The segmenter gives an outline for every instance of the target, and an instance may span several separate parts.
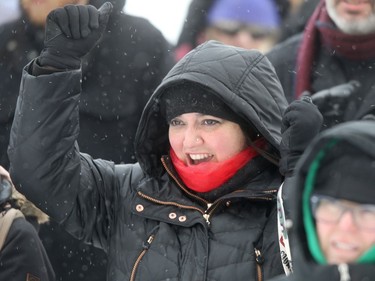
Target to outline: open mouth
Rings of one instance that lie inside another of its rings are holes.
[[[350,243],[345,243],[336,241],[332,243],[333,246],[336,250],[348,252],[355,252],[357,250],[357,246]]]
[[[212,154],[208,154],[202,153],[200,154],[189,154],[187,155],[189,160],[189,164],[192,165],[197,165],[202,163],[209,162],[213,157],[213,155]]]

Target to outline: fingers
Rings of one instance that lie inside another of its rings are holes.
[[[89,17],[89,21],[88,24],[91,30],[92,29],[97,29],[99,26],[99,11],[93,6],[89,5],[88,7],[87,5],[87,12]]]
[[[320,123],[323,117],[317,107],[312,102],[310,97],[302,97],[301,100],[296,100],[291,103],[285,111],[282,120],[283,126],[290,126],[298,124],[302,127],[311,123],[317,122]]]
[[[99,9],[99,20],[101,29],[105,29],[106,26],[108,22],[109,18],[111,12],[113,7],[112,3],[108,2],[105,2]]]
[[[67,15],[60,19],[65,20],[65,22],[58,23],[62,26],[68,25],[68,27],[70,30],[70,35],[67,34],[67,36],[73,38],[73,39],[77,39],[81,38],[81,34],[80,29],[82,28],[81,25],[82,23],[82,27],[85,23],[84,20],[85,20],[79,12],[79,10],[78,6],[72,5],[67,5],[64,7]],[[67,22],[66,19],[67,16],[68,20]]]
[[[77,33],[78,36],[81,36],[78,38],[85,38],[89,35],[90,31],[90,19],[89,8],[84,6],[76,6],[78,10],[79,16],[79,25],[78,25],[80,29]]]
[[[307,95],[302,95],[300,99],[302,101],[308,102],[309,103],[313,103],[311,96]]]
[[[56,23],[66,37],[76,39],[85,38],[89,35],[91,31],[99,28],[103,24],[105,29],[109,16],[112,9],[112,3],[107,2],[102,5],[98,11],[94,6],[88,5],[67,5],[63,8],[59,8],[50,13],[49,18]],[[100,18],[100,25],[99,22],[99,16]]]
[[[69,19],[68,15],[64,9],[63,8],[59,8],[51,12],[51,20],[55,22],[58,26],[62,32],[64,34],[68,37],[72,37],[69,25]]]

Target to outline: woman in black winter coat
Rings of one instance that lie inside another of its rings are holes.
[[[332,281],[353,280],[373,280],[375,275],[375,191],[374,187],[375,175],[375,121],[363,120],[347,122],[329,129],[318,135],[306,150],[298,162],[295,172],[295,178],[283,186],[289,190],[289,198],[292,223],[292,228],[289,232],[291,241],[291,251],[293,263],[293,274],[287,277],[283,276],[271,280],[274,281],[327,280]]]
[[[12,186],[9,173],[0,165],[0,280],[25,281],[33,281],[37,280],[50,281],[55,281],[55,274],[48,257],[38,235],[39,224],[48,223],[49,217],[29,201]]]
[[[44,50],[38,58],[25,67],[9,151],[12,178],[28,196],[76,237],[103,249],[108,253],[107,280],[263,280],[282,273],[282,269],[276,229],[276,193],[282,181],[278,168],[281,116],[287,104],[272,66],[261,53],[224,45],[218,42],[211,41],[197,47],[174,66],[147,103],[137,130],[135,148],[138,163],[118,165],[80,152],[76,143],[79,128],[78,111],[81,78],[80,59],[96,42],[105,28],[111,4],[105,4],[98,11],[90,10],[91,19],[87,22],[82,21],[80,27],[71,25],[72,30],[61,29],[67,18],[77,20],[81,13],[71,15],[67,9],[57,9],[50,15],[48,23],[50,29]],[[64,64],[64,69],[59,69],[58,64]]]

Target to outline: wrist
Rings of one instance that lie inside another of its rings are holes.
[[[76,57],[68,56],[62,53],[54,52],[49,51],[48,49],[44,49],[41,53],[37,60],[39,65],[44,68],[54,69],[58,71],[70,70],[75,69],[79,69],[81,65],[81,59]]]

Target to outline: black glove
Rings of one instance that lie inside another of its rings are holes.
[[[59,69],[76,69],[80,67],[82,57],[88,53],[95,45],[98,42],[106,27],[112,7],[112,3],[106,2],[97,10],[94,6],[88,5],[68,5],[51,11],[47,17],[46,24],[46,31],[44,43],[44,47],[38,59],[39,66],[48,66]]]
[[[326,129],[333,126],[344,121],[344,115],[350,98],[360,87],[360,83],[357,81],[350,81],[350,82],[343,84],[338,85],[331,88],[314,93],[311,97],[315,105],[318,107],[324,118],[324,123],[323,125]]]
[[[282,128],[281,126],[282,139],[280,145],[280,152],[281,158],[279,164],[279,170],[282,175],[287,176],[291,176],[298,160],[310,142],[320,131],[322,124],[323,118],[316,105],[313,104],[311,98],[307,96],[302,96],[301,100],[293,101],[287,108],[284,113],[282,120]]]

